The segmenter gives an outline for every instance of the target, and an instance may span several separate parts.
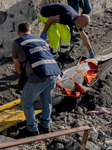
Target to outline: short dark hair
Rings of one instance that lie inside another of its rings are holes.
[[[18,26],[18,31],[21,32],[27,32],[31,31],[31,27],[29,23],[27,22],[23,22],[22,24],[21,22]]]

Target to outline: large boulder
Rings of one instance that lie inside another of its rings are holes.
[[[1,7],[0,14],[0,58],[3,57],[10,57],[11,55],[11,49],[13,40],[18,37],[17,30],[18,24],[24,21],[26,21],[30,23],[32,27],[33,33],[34,35],[39,36],[43,28],[42,24],[39,18],[39,14],[41,7],[50,3],[59,2],[64,3],[67,1],[65,0],[0,0],[0,9]]]

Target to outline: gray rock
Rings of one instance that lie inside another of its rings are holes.
[[[54,146],[54,150],[64,150],[64,145],[61,143],[56,143],[55,148]]]
[[[71,141],[67,142],[67,143],[65,147],[65,150],[79,150],[80,148],[80,144],[76,141]]]
[[[95,144],[89,141],[88,141],[86,146],[86,150],[101,150],[100,147],[99,147]]]

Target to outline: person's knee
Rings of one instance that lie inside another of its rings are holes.
[[[49,41],[50,39],[49,44],[53,49],[58,49],[60,41],[60,35],[56,34],[54,35],[49,37]]]
[[[60,34],[54,33],[52,34],[48,34],[49,39],[51,43],[55,41],[59,41],[60,39]]]
[[[33,105],[32,103],[28,103],[23,101],[21,101],[22,107],[26,109],[30,109]]]
[[[54,38],[57,42],[58,41],[60,40],[60,34],[56,34]]]
[[[66,28],[65,29],[61,35],[61,42],[70,42],[71,36],[71,32],[72,34],[73,30],[70,32],[71,29],[68,27]]]

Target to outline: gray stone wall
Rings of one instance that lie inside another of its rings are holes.
[[[50,3],[56,2],[67,3],[67,1],[65,0],[0,0],[0,39],[0,58],[3,57],[10,57],[11,55],[11,49],[13,40],[18,37],[17,31],[17,27],[19,23],[23,21],[27,21],[31,24],[33,32],[34,35],[39,36],[43,28],[42,24],[38,16],[39,16],[39,12],[42,6],[43,6]],[[93,6],[92,15],[98,13],[102,11],[104,11],[105,8],[112,7],[112,0],[95,0],[93,1],[91,0],[92,8]]]

